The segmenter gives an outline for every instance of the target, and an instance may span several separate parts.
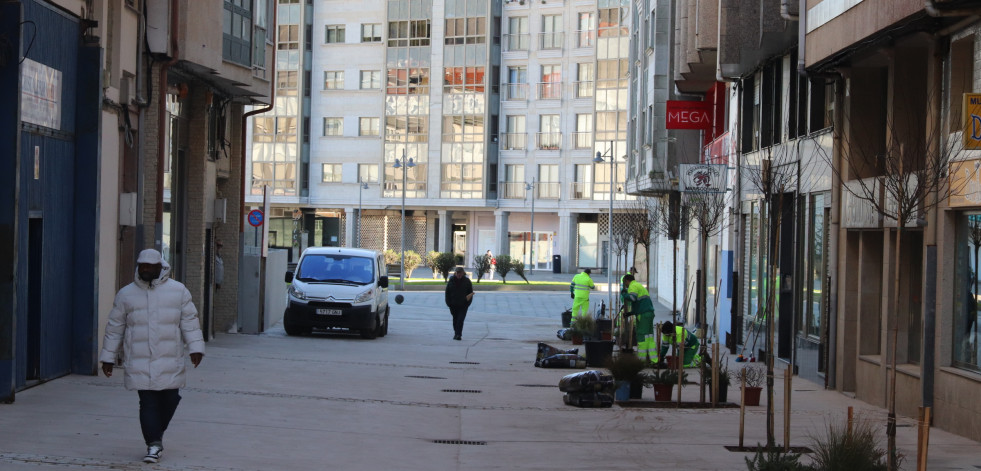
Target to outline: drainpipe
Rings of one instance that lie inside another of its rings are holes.
[[[924,8],[927,14],[933,17],[943,17],[964,16],[975,15],[981,12],[981,1],[973,0],[960,3],[938,3],[933,0],[925,0]]]
[[[154,248],[162,253],[163,209],[164,179],[165,165],[168,147],[164,141],[167,128],[167,109],[166,105],[168,89],[168,69],[178,62],[179,51],[178,30],[178,0],[171,0],[170,11],[170,28],[171,58],[162,65],[159,76],[158,93],[158,155],[156,181],[156,196],[154,239]]]
[[[781,0],[780,14],[783,19],[790,21],[799,21],[799,16],[790,14],[789,9],[789,3],[793,0]],[[803,7],[800,11],[798,12],[803,12]]]

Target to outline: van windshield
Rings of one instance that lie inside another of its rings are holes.
[[[297,270],[296,278],[302,281],[357,284],[363,285],[372,283],[375,278],[373,258],[336,254],[309,254],[304,256]]]

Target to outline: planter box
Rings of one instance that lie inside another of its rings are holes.
[[[746,386],[744,391],[745,405],[748,406],[760,406],[760,398],[762,390],[762,387],[754,387]]]
[[[654,384],[653,387],[655,395],[655,401],[670,401],[671,399],[673,388],[674,385],[666,384]]]
[[[609,341],[584,341],[585,349],[586,365],[593,367],[600,367],[604,366],[608,358],[612,355],[614,343],[615,342]]]

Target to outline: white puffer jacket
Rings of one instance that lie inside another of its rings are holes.
[[[185,384],[185,343],[191,353],[204,353],[205,347],[196,309],[192,301],[190,293],[182,283],[169,279],[170,265],[163,261],[163,269],[159,277],[148,284],[140,279],[137,272],[134,282],[122,288],[117,294],[106,326],[100,362],[115,363],[121,345],[125,370],[124,381],[125,387],[130,390],[161,390],[182,388]]]

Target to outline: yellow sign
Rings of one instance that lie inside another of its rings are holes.
[[[964,111],[963,122],[963,144],[965,149],[981,149],[981,94],[969,93],[964,93],[963,106]]]
[[[951,162],[950,167],[950,188],[951,194],[949,200],[949,207],[972,207],[981,206],[981,160],[977,159]]]

